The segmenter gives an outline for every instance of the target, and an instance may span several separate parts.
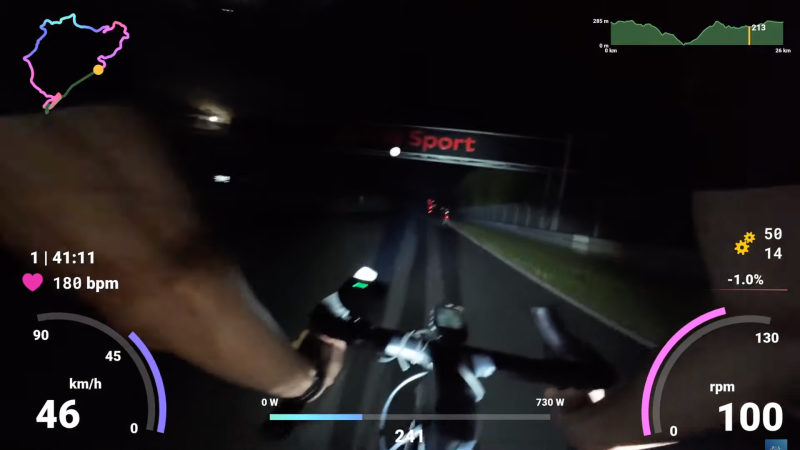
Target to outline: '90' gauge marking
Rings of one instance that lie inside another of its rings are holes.
[[[147,396],[148,410],[146,429],[152,431],[154,426],[156,409],[153,388],[143,361],[139,355],[125,338],[105,324],[90,318],[80,315],[68,313],[46,313],[37,315],[38,322],[53,320],[64,320],[82,323],[90,326],[103,332],[112,338],[123,347],[135,364],[142,378]],[[131,332],[129,336],[145,357],[156,381],[159,403],[159,415],[157,432],[163,433],[166,421],[166,398],[162,379],[156,363],[146,346],[135,334]]]

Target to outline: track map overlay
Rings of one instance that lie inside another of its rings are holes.
[[[123,47],[123,42],[131,37],[128,32],[127,26],[115,20],[111,25],[105,25],[99,28],[95,28],[77,23],[76,14],[70,14],[56,21],[46,19],[39,28],[44,32],[36,42],[33,50],[22,58],[27,64],[30,70],[30,85],[47,99],[42,106],[46,114],[58,103],[69,94],[70,91],[79,84],[95,75],[101,75],[107,66],[107,61],[115,56]],[[98,64],[93,67],[91,72],[74,83],[67,89],[63,95],[59,92],[52,94],[47,93],[34,82],[35,74],[33,65],[30,60],[31,56],[37,52],[41,43],[48,34],[47,26],[53,26],[65,24],[70,19],[75,28],[90,30],[95,33],[100,33],[105,34],[113,30],[118,26],[123,29],[123,34],[116,49],[110,55],[101,55],[97,57]]]

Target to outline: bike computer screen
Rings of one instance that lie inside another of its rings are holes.
[[[434,315],[434,323],[437,328],[453,329],[458,330],[463,329],[465,326],[464,320],[460,310],[454,307],[444,306],[439,306],[435,308]]]

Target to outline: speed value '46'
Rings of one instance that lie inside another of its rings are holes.
[[[64,402],[60,407],[58,417],[55,414],[55,400],[47,400],[35,419],[37,423],[46,423],[48,429],[55,428],[56,423],[60,424],[63,428],[70,429],[77,427],[80,422],[80,415],[77,410],[72,408],[77,404],[75,399]],[[132,423],[130,429],[132,434],[138,433],[138,424]]]
[[[53,429],[57,422],[63,427],[69,429],[76,428],[80,421],[80,416],[77,410],[70,408],[76,405],[76,401],[73,399],[62,404],[59,410],[58,419],[55,415],[55,400],[47,400],[42,408],[36,418],[37,423],[46,423],[48,428]]]

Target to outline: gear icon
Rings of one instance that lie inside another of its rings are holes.
[[[749,244],[755,241],[755,235],[751,232],[747,232],[744,236],[744,242],[748,243]]]
[[[747,253],[749,248],[749,244],[748,246],[744,241],[740,241],[736,244],[735,249],[737,253],[743,255]]]

